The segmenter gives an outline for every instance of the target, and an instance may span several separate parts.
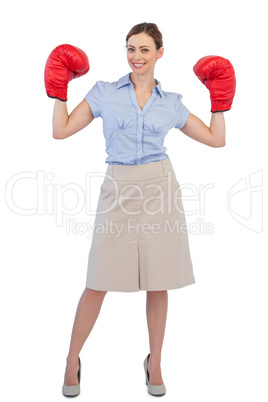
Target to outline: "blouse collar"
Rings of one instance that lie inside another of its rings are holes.
[[[127,74],[119,79],[117,83],[117,89],[120,89],[122,87],[130,84],[133,85],[133,84],[130,79],[130,73]],[[161,87],[161,83],[156,79],[155,78],[156,85],[155,89],[156,88],[158,92],[161,97],[163,96],[163,91]]]

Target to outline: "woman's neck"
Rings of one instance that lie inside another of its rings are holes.
[[[133,73],[130,74],[130,79],[134,86],[135,91],[136,90],[147,91],[152,91],[156,84],[154,77],[152,75],[148,76],[137,75]]]

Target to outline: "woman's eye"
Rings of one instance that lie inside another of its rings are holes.
[[[129,53],[130,52],[133,52],[135,50],[132,48],[128,48]],[[148,49],[142,49],[142,52],[147,52],[150,50]]]

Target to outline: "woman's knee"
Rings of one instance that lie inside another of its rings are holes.
[[[167,290],[162,290],[158,291],[147,291],[147,296],[152,296],[150,295],[154,296],[167,295]]]
[[[92,296],[98,298],[98,297],[103,298],[104,298],[107,293],[107,291],[101,291],[93,289],[87,287],[85,288],[85,292],[88,296]]]

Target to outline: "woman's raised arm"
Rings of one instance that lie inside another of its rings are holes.
[[[225,121],[223,112],[219,112],[215,113],[212,113],[211,117],[210,128],[204,122],[194,115],[190,114],[184,127],[180,130],[185,134],[191,138],[206,145],[213,147],[221,147],[225,146]]]
[[[81,130],[93,121],[94,116],[88,103],[85,99],[68,115],[67,107],[66,102],[63,102],[56,98],[55,102],[53,116],[53,138],[58,139],[64,139],[76,133]]]
[[[94,118],[90,107],[85,99],[76,107],[69,116],[66,103],[67,99],[68,83],[75,78],[80,77],[88,72],[90,68],[88,58],[84,51],[72,45],[65,44],[57,47],[51,52],[46,62],[44,78],[47,95],[51,98],[55,98],[55,101],[53,117],[53,137],[57,139],[61,139],[69,137],[82,129],[91,122]]]
[[[219,56],[206,56],[197,61],[193,69],[199,79],[207,88],[210,92],[211,106],[211,110],[212,114],[209,128],[202,120],[192,114],[190,114],[185,125],[181,130],[183,133],[196,140],[212,147],[223,147],[225,144],[225,128],[224,111],[230,110],[231,108],[236,88],[236,79],[234,69],[230,61]]]

